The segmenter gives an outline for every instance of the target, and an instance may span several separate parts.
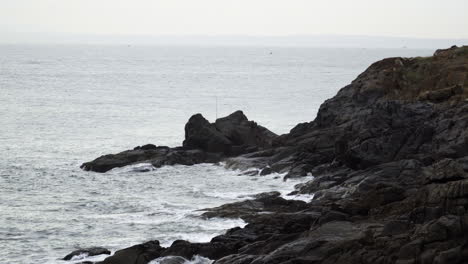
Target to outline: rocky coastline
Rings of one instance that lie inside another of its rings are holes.
[[[218,264],[333,263],[415,263],[419,264],[468,263],[468,109],[468,47],[454,47],[436,51],[434,56],[421,58],[388,58],[373,64],[350,84],[322,104],[314,121],[299,124],[286,135],[277,135],[247,118],[241,110],[211,123],[199,113],[191,117],[185,127],[185,139],[181,147],[172,148],[149,144],[116,154],[105,155],[82,165],[81,169],[103,173],[114,168],[147,161],[155,167],[178,164],[187,165],[224,162],[228,168],[238,169],[249,175],[264,175],[275,172],[286,173],[285,179],[313,174],[314,179],[304,184],[298,185],[293,193],[314,194],[313,200],[309,202],[282,199],[277,192],[259,194],[253,199],[204,210],[203,217],[240,217],[248,223],[244,228],[234,228],[206,243],[191,243],[187,241],[176,241],[168,248],[161,247],[158,241],[151,241],[118,251],[99,264],[144,264],[161,257],[166,257],[162,263],[180,263],[197,255],[212,259]],[[82,249],[75,254],[96,254],[106,249]]]

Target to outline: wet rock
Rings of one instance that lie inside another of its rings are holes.
[[[93,248],[89,248],[79,249],[74,251],[64,257],[63,260],[72,260],[72,259],[80,256],[84,256],[86,257],[100,255],[104,254],[106,255],[110,255],[111,253],[108,249],[100,247],[91,247]]]
[[[302,201],[291,200],[287,200],[281,197],[279,192],[270,192],[256,195],[253,200],[247,200],[223,205],[218,207],[201,210],[206,212],[202,214],[205,218],[220,217],[235,218],[250,219],[254,218],[260,213],[268,214],[270,212],[291,212],[306,208],[306,203]]]
[[[263,157],[251,157],[243,155],[237,157],[229,158],[225,159],[225,168],[233,170],[247,171],[255,169],[261,168],[267,165],[268,161],[268,159]]]
[[[212,124],[207,120],[200,114],[196,114],[191,117],[188,122],[185,126],[185,139],[182,145],[187,148],[200,149],[205,151],[212,152],[229,153],[230,149],[233,144],[226,136],[216,129],[215,125]]]
[[[238,175],[253,176],[258,176],[260,172],[259,170],[253,169],[254,170],[249,170],[241,173]]]
[[[270,192],[266,192],[253,195],[252,196],[253,198],[261,200],[266,200],[280,197],[281,193],[277,191],[274,191]]]
[[[260,173],[260,176],[263,176],[268,175],[274,172],[272,170],[270,167],[266,167],[262,169]]]
[[[269,168],[274,172],[288,172],[288,177],[299,177],[312,173],[315,179],[297,187],[296,193],[314,194],[314,199],[308,203],[283,199],[277,192],[260,194],[252,199],[205,210],[204,217],[239,217],[248,223],[245,227],[231,229],[207,243],[176,242],[168,249],[157,249],[152,256],[169,254],[189,259],[195,254],[208,257],[224,264],[328,263],[463,263],[468,256],[467,240],[464,232],[468,227],[468,80],[468,46],[437,51],[435,57],[421,58],[390,58],[374,63],[352,83],[339,91],[337,95],[322,104],[314,121],[297,125],[287,134],[276,137],[255,125],[239,112],[211,124],[201,116],[195,116],[186,130],[189,139],[186,146],[206,153],[208,148],[222,154],[228,168],[248,171]],[[103,165],[134,155],[139,158],[142,154],[126,153],[123,157],[103,158]],[[144,150],[139,149],[140,153],[163,151],[154,149]],[[132,249],[134,256],[146,251]],[[174,163],[186,161],[174,157]],[[166,157],[172,149],[161,155]]]
[[[273,139],[277,137],[274,133],[252,121],[249,121],[242,111],[237,111],[226,117],[217,119],[213,124],[209,123],[202,115],[198,114],[191,117],[185,127],[185,138],[183,146],[187,148],[198,148],[208,152],[219,152],[228,155],[239,155],[245,153],[254,151],[263,148],[271,147]]]
[[[160,148],[169,148],[164,146],[157,147],[156,145],[152,144],[145,144],[147,145],[139,146],[135,147],[134,150],[154,150]]]
[[[157,260],[159,264],[183,264],[187,262],[188,262],[188,260],[182,257],[176,256],[170,256],[166,257],[158,258]]]
[[[290,178],[297,178],[304,177],[308,175],[312,169],[311,166],[304,164],[295,167],[290,170],[286,176],[285,174],[284,180],[286,180]]]
[[[213,260],[218,259],[223,256],[235,253],[239,247],[234,243],[221,243],[212,241],[211,243],[191,243],[187,241],[179,240],[174,241],[172,245],[164,251],[163,256],[180,256],[190,260],[194,256],[199,255]]]
[[[263,127],[252,121],[249,121],[242,111],[237,111],[226,117],[217,119],[215,123],[215,127],[233,143],[233,145],[240,146],[244,145],[247,146],[254,146],[263,149],[268,148],[272,146],[272,141],[278,136],[264,127]]]
[[[136,147],[132,150],[123,151],[117,154],[104,155],[90,162],[82,163],[81,168],[88,171],[105,172],[115,168],[122,167],[138,163],[147,162],[158,168],[165,165],[192,165],[202,163],[216,163],[228,157],[254,152],[261,153],[266,148],[271,147],[273,140],[278,136],[267,129],[248,119],[240,110],[226,117],[218,119],[215,123],[211,123],[200,114],[196,114],[191,117],[185,127],[185,139],[183,143],[183,147],[170,148],[165,146],[158,146],[151,144]],[[257,164],[250,160],[243,165],[241,161],[236,167],[240,169],[246,169],[248,164],[251,168],[264,167],[268,164],[265,157],[261,158],[259,156]]]
[[[164,249],[159,245],[159,241],[151,241],[141,244],[135,245],[131,247],[116,251],[115,254],[107,258],[103,261],[97,264],[146,264],[155,259],[161,256],[161,254]]]
[[[106,172],[114,168],[122,167],[139,163],[151,163],[154,167],[158,168],[165,165],[173,165],[177,164],[184,165],[192,165],[200,163],[213,163],[218,162],[221,158],[221,156],[215,153],[209,153],[199,150],[189,150],[178,148],[157,147],[153,148],[141,147],[134,150],[129,150],[116,154],[111,154],[102,156],[90,162],[87,162],[81,165],[81,168],[88,171],[102,172]]]
[[[466,87],[468,72],[468,47],[436,51],[436,57],[411,59],[393,58],[383,60],[374,64],[349,85],[321,106],[316,119],[309,123],[298,124],[290,133],[276,138],[274,145],[293,150],[288,157],[291,176],[300,176],[312,172],[315,179],[298,187],[297,193],[315,193],[314,199],[303,208],[286,213],[293,216],[309,214],[317,216],[307,224],[311,227],[306,232],[302,227],[293,230],[302,233],[298,236],[287,236],[285,231],[274,227],[284,227],[280,219],[283,213],[272,210],[263,215],[256,210],[257,217],[245,218],[250,224],[244,230],[254,230],[263,239],[256,237],[235,254],[219,259],[218,263],[439,263],[462,263],[462,256],[468,255],[462,229],[466,228],[468,193],[467,160],[468,148],[468,111]],[[272,169],[279,160],[267,159],[267,163]],[[252,207],[260,208],[260,202]]]

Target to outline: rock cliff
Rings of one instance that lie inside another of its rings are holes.
[[[419,264],[468,263],[468,102],[468,47],[453,47],[445,50],[439,50],[430,58],[389,58],[375,63],[349,85],[341,89],[336,96],[323,103],[314,121],[297,125],[288,134],[277,136],[249,121],[240,112],[211,124],[200,115],[192,117],[186,128],[186,138],[182,151],[198,151],[202,153],[215,153],[231,168],[256,168],[270,172],[288,172],[286,178],[297,177],[312,173],[315,177],[311,182],[297,186],[295,193],[314,193],[314,199],[308,203],[284,200],[275,193],[262,194],[255,199],[205,210],[204,217],[241,217],[249,223],[246,227],[232,229],[206,243],[193,243],[177,240],[171,247],[162,249],[156,242],[139,246],[137,255],[135,248],[124,249],[102,263],[108,264],[125,263],[118,259],[128,258],[127,264],[143,264],[153,258],[170,255],[190,258],[194,255],[206,256],[221,264],[274,263],[415,263]],[[85,170],[95,168],[91,165],[84,165]]]

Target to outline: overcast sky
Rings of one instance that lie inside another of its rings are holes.
[[[468,0],[320,0],[191,0],[0,0],[0,33],[15,33],[20,32],[98,34],[179,35],[243,35],[266,36],[332,34],[429,38],[468,38]]]

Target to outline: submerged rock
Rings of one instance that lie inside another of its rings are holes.
[[[74,251],[64,257],[63,260],[71,260],[75,258],[77,258],[81,256],[86,257],[100,255],[104,254],[105,255],[109,255],[112,253],[108,249],[100,247],[91,247],[93,248],[89,248],[79,249]]]

